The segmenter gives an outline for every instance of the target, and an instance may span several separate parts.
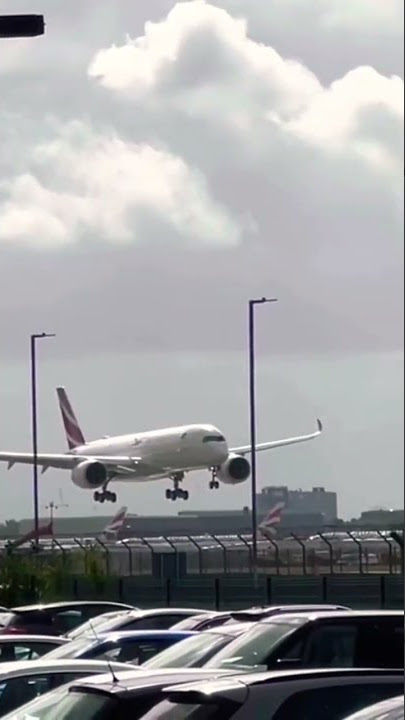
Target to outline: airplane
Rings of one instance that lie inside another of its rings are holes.
[[[221,483],[234,486],[249,479],[251,469],[249,461],[245,456],[251,452],[250,445],[229,448],[226,437],[212,424],[194,424],[111,437],[86,442],[82,431],[64,388],[58,387],[57,392],[68,448],[65,453],[37,454],[37,465],[42,467],[42,474],[50,468],[71,470],[72,483],[83,489],[94,491],[94,501],[102,503],[106,501],[117,502],[117,495],[108,489],[110,482],[145,482],[169,478],[174,486],[165,490],[166,499],[175,500],[179,498],[187,500],[190,492],[180,487],[187,473],[200,470],[208,470],[211,474],[209,489],[218,489]],[[307,441],[319,436],[324,428],[318,418],[316,431],[310,434],[256,444],[255,451],[263,451]],[[9,470],[16,464],[34,464],[33,453],[0,452],[0,462],[6,462]]]
[[[280,523],[281,519],[282,512],[285,507],[285,502],[278,502],[275,506],[271,508],[267,515],[262,521],[259,525],[258,528],[260,535],[267,539],[271,539],[276,536],[277,532],[277,528],[276,526]]]

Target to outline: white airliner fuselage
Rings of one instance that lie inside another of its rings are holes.
[[[187,500],[188,492],[179,487],[187,472],[199,470],[211,471],[210,489],[218,489],[220,482],[233,485],[246,481],[250,474],[250,464],[245,455],[250,453],[251,445],[229,448],[225,437],[218,428],[210,424],[193,424],[119,436],[86,442],[64,388],[58,388],[57,392],[69,451],[59,454],[37,454],[36,461],[44,473],[49,468],[67,469],[71,471],[73,483],[83,489],[94,490],[94,500],[102,502],[109,500],[116,502],[117,496],[106,488],[112,482],[139,482],[171,478],[174,488],[166,490],[166,498],[174,500],[179,497]],[[260,451],[307,441],[321,435],[322,425],[318,419],[318,429],[310,434],[257,444],[255,450]],[[0,452],[0,462],[7,462],[9,469],[15,464],[34,464],[33,453],[20,453]]]
[[[167,428],[93,441],[70,450],[69,454],[76,456],[88,456],[95,459],[106,456],[131,457],[135,456],[145,463],[143,475],[137,473],[135,464],[132,474],[129,466],[125,477],[119,476],[111,480],[128,481],[146,481],[157,480],[167,477],[169,471],[186,471],[204,469],[220,465],[225,462],[229,454],[226,439],[217,428],[211,425],[200,425],[196,424],[176,427]]]

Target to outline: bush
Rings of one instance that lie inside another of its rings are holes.
[[[9,549],[6,553],[0,556],[0,604],[11,607],[19,604],[56,601],[72,597],[73,594],[78,563],[74,553],[46,552],[37,552],[33,548],[29,553],[13,552]],[[97,595],[102,593],[105,587],[106,574],[103,561],[98,551],[91,549],[84,555],[84,567],[82,571]]]

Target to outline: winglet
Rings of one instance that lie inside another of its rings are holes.
[[[322,422],[318,417],[317,422],[318,432],[321,433],[322,433],[323,429],[323,424]]]

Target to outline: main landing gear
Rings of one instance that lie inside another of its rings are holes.
[[[165,494],[167,499],[174,501],[178,498],[180,498],[184,500],[188,500],[189,496],[189,492],[181,488],[180,484],[183,480],[185,475],[182,471],[172,476],[173,484],[173,489],[169,488],[167,489]]]
[[[109,491],[105,488],[100,492],[96,491],[93,496],[95,502],[97,502],[104,503],[105,501],[115,503],[117,502],[117,495],[114,493]]]
[[[211,468],[212,477],[209,483],[209,488],[210,490],[215,489],[219,489],[220,485],[216,478],[217,478],[217,468]]]

